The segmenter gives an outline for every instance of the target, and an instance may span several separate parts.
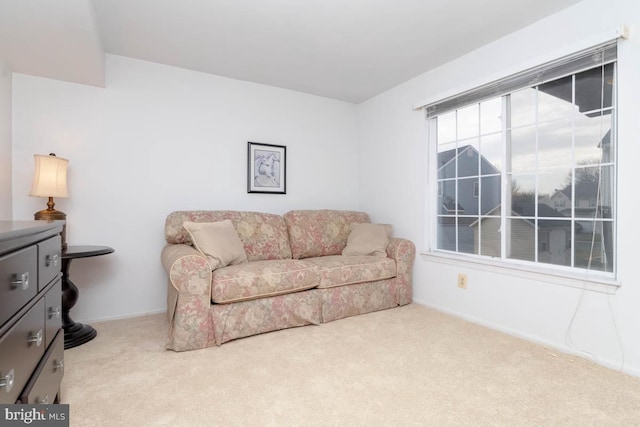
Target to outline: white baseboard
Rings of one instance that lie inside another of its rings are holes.
[[[585,357],[583,354],[576,352],[568,347],[560,346],[556,343],[544,340],[538,337],[525,334],[517,330],[506,328],[500,325],[481,319],[441,307],[437,306],[418,300],[414,299],[413,302],[420,305],[436,310],[491,329],[544,346],[544,347],[574,356],[580,357],[607,368],[640,378],[640,368],[626,365],[621,367],[619,361],[604,360],[597,358],[593,359]]]
[[[166,313],[166,308],[160,308],[144,312],[132,313],[120,315],[103,317],[87,319],[79,320],[79,322],[84,323],[94,323],[108,321],[126,319],[130,318],[141,317],[149,315],[153,315],[162,313]]]

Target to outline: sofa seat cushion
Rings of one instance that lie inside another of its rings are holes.
[[[327,288],[392,278],[396,276],[396,262],[390,258],[384,258],[376,256],[349,256],[335,255],[333,256],[328,256],[309,258],[305,259],[304,261],[319,267],[320,281],[318,288]]]
[[[266,261],[256,261],[238,265],[228,266],[214,271],[212,275],[212,302],[222,304],[257,299],[300,291],[316,287],[319,283],[319,268],[313,264],[298,260],[268,260]]]

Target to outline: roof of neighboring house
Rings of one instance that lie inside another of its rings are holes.
[[[535,216],[535,206],[533,201],[517,201],[513,203],[512,215],[526,217],[522,219],[533,227],[534,223],[530,218]],[[561,212],[543,203],[538,203],[538,218],[566,218],[566,216]],[[551,219],[539,219],[538,224],[539,228],[564,228],[568,227],[567,222]],[[499,209],[501,205],[498,205],[487,214],[490,215],[494,212]],[[480,221],[476,220],[469,226],[474,226]],[[488,217],[484,217],[480,219],[483,220]]]
[[[465,149],[470,146],[469,145],[457,148],[438,153],[438,167],[439,169],[445,166]]]
[[[594,188],[594,182],[577,182],[575,186],[575,197],[578,199],[586,199],[595,198],[596,194],[596,188]],[[564,194],[567,198],[571,198],[572,191],[571,190],[571,186],[568,186],[558,191]]]
[[[490,167],[493,171],[492,173],[497,174],[501,172],[490,162],[483,156],[471,145],[466,145],[438,153],[438,169],[441,169],[448,165],[453,160],[461,155],[468,150],[471,150],[480,157],[481,161],[486,165]],[[486,172],[482,172],[483,175],[488,173]]]
[[[513,212],[520,216],[532,217],[535,216],[535,203],[531,200],[521,200],[512,202],[512,208]],[[566,217],[561,212],[546,204],[542,203],[537,203],[538,211],[538,217]]]
[[[459,204],[456,203],[452,201],[448,201],[443,203],[442,204],[448,212],[458,211],[459,212],[464,212],[464,208]]]
[[[571,195],[570,191],[568,197],[563,191],[559,190],[555,190],[553,194],[550,197],[550,199],[553,199],[557,197],[560,197],[565,200],[570,200]]]

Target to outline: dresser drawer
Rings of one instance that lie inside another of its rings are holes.
[[[31,246],[0,258],[0,326],[4,324],[14,314],[36,295],[38,286],[38,276],[37,271],[38,267],[37,250],[36,246]]]
[[[61,278],[50,288],[45,295],[45,348],[49,347],[59,329],[62,327],[62,300],[61,295],[62,291],[61,287]]]
[[[54,403],[59,392],[64,370],[64,333],[61,329],[53,341],[52,345],[48,349],[40,364],[39,364],[20,397],[20,402],[27,404],[47,404]]]
[[[38,248],[38,291],[40,291],[56,277],[60,274],[62,260],[61,253],[61,236],[55,236],[37,244]]]
[[[0,385],[4,380],[4,385],[0,389],[0,403],[14,403],[18,397],[44,353],[45,348],[44,335],[44,317],[45,301],[42,297],[32,308],[13,325],[9,331],[0,338]]]

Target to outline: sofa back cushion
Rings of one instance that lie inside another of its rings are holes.
[[[235,211],[174,211],[167,216],[165,226],[165,236],[167,243],[182,244],[192,244],[189,234],[183,227],[184,221],[197,222],[215,222],[229,219],[233,224],[244,246],[248,261],[276,259],[291,259],[291,252],[286,225],[282,216],[266,213]]]
[[[293,259],[299,259],[330,255],[340,255],[346,246],[351,223],[369,223],[370,219],[367,213],[351,211],[327,210],[294,210],[285,214],[284,218],[288,231]]]

